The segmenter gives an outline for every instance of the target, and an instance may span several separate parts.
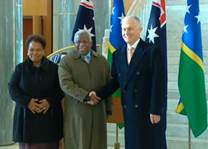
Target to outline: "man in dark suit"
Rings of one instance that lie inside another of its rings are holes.
[[[142,30],[139,19],[134,16],[127,16],[122,21],[122,35],[127,45],[123,48],[116,51],[113,56],[112,71],[112,79],[108,83],[108,84],[99,90],[90,92],[89,94],[92,98],[89,103],[93,104],[96,99],[99,100],[111,95],[114,91],[120,87],[121,91],[122,99],[122,104],[124,117],[125,127],[125,149],[167,149],[165,133],[166,129],[166,83],[165,77],[167,72],[163,69],[163,61],[160,49],[158,49],[146,43],[140,38],[140,34]]]

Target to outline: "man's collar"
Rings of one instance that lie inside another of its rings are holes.
[[[140,40],[140,38],[132,45],[127,44],[127,49],[131,49],[132,48],[136,49],[137,46]]]
[[[98,55],[98,53],[92,50],[91,50],[86,54],[89,55],[87,54],[91,54],[91,56],[93,56],[97,57]],[[76,50],[74,54],[74,58],[77,59],[81,57],[82,57],[80,53]],[[86,56],[86,55],[85,55],[85,56]]]
[[[87,56],[87,57],[91,57],[91,52],[92,54],[91,50],[86,54],[85,53],[84,57]]]

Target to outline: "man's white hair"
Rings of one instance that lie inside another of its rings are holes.
[[[90,38],[89,39],[91,43],[92,41],[92,40],[91,36],[88,31],[84,30],[79,30],[75,33],[74,37],[74,41],[72,42],[77,43],[82,35],[83,36]]]
[[[126,21],[130,19],[131,19],[135,20],[140,28],[142,28],[142,27],[140,19],[136,16],[128,16],[124,17],[121,21],[121,25]]]

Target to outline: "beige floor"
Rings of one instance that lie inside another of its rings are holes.
[[[0,146],[0,149],[19,149],[18,146],[18,144],[13,144],[15,145],[2,146]]]

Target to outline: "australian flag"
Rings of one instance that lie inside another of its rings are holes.
[[[152,5],[150,17],[148,24],[148,26],[146,36],[146,42],[147,42],[155,46],[159,50],[161,51],[162,57],[161,61],[163,62],[164,74],[164,82],[162,83],[166,84],[165,95],[167,95],[167,49],[166,30],[166,17],[165,0],[153,0],[152,3]]]
[[[73,31],[72,37],[72,41],[74,41],[74,34],[79,30],[84,30],[88,31],[91,36],[93,43],[92,48],[95,52],[96,50],[96,45],[95,30],[94,13],[94,5],[92,1],[90,0],[81,0],[79,8],[77,13],[77,17],[75,23],[75,25]]]
[[[162,118],[162,120],[164,131],[162,135],[164,138],[163,140],[165,140],[166,123],[166,119],[167,101],[167,49],[166,30],[166,10],[165,8],[166,4],[165,0],[153,0],[152,3],[152,5],[151,12],[146,35],[146,42],[147,42],[154,45],[156,48],[162,55],[162,59],[161,59],[163,66],[163,79],[161,82],[164,86],[164,88],[160,91],[164,93],[164,103],[163,110],[164,110],[161,120]],[[164,144],[164,148],[166,148],[166,144]]]

